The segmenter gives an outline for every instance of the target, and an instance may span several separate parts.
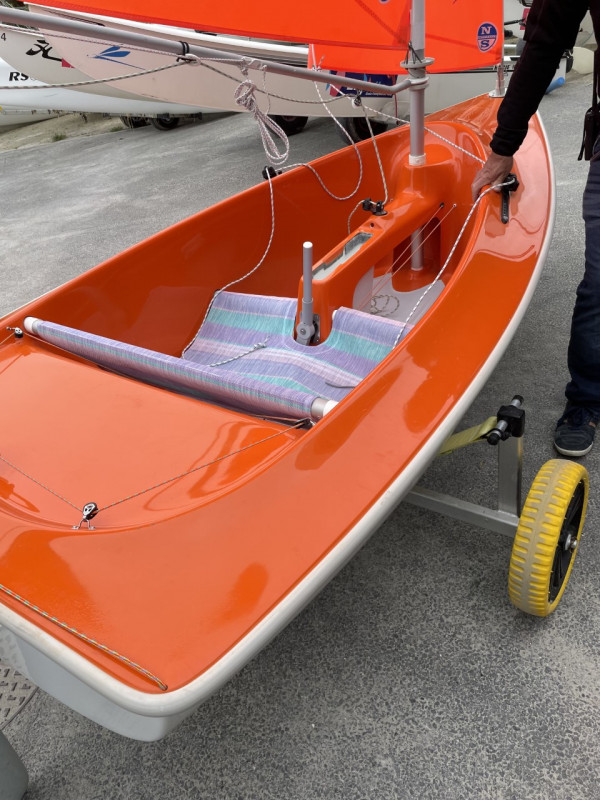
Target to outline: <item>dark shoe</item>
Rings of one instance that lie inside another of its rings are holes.
[[[554,446],[561,455],[572,457],[580,457],[589,453],[592,448],[597,425],[600,415],[585,407],[573,406],[567,408],[557,424],[554,437]]]

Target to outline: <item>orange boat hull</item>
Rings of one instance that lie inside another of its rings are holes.
[[[500,222],[500,197],[492,192],[482,200],[443,276],[444,291],[405,339],[329,415],[310,428],[291,427],[161,389],[102,369],[28,335],[0,346],[0,374],[3,429],[0,468],[0,623],[24,656],[23,669],[44,686],[51,664],[73,678],[76,691],[57,680],[47,690],[107,726],[138,738],[159,738],[215,690],[299,611],[363,543],[415,483],[497,362],[525,309],[547,249],[553,213],[552,169],[543,131],[536,117],[515,166],[521,185],[512,198],[508,224]],[[271,230],[269,187],[266,182],[158,234],[3,319],[3,326],[20,325],[30,315],[176,356],[194,336],[215,291],[247,272],[264,254]],[[385,217],[358,211],[351,216],[352,228],[373,234],[366,247],[314,290],[325,339],[336,307],[351,304],[359,277],[371,266],[376,279],[389,273],[395,292],[410,291],[433,279],[459,233],[470,206],[470,184],[479,162],[428,132],[426,139],[427,165],[416,168],[408,164],[408,130],[399,129],[377,138],[390,196]],[[265,263],[235,291],[282,296],[299,296],[302,241],[313,241],[316,260],[328,260],[348,236],[347,221],[357,197],[339,202],[323,191],[311,170],[299,168],[274,180],[275,232]],[[497,102],[485,97],[428,117],[427,127],[482,159],[494,125]],[[349,148],[312,163],[324,182],[339,195],[347,194],[359,173],[354,149]],[[433,216],[442,221],[424,249],[424,270],[393,269],[415,230],[426,228]],[[385,195],[371,141],[359,145],[364,165],[360,198]],[[78,509],[91,500],[103,509],[88,530]]]

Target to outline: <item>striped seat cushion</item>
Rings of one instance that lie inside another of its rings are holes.
[[[331,333],[323,344],[307,346],[299,344],[294,338],[297,299],[223,292],[216,295],[208,315],[196,337],[183,353],[183,358],[204,366],[218,364],[221,371],[239,374],[275,387],[289,389],[339,401],[369,373],[392,349],[396,340],[403,332],[404,324],[351,309],[341,308],[334,313]]]
[[[332,330],[325,343],[314,346],[299,345],[293,338],[297,303],[296,299],[221,292],[216,295],[206,319],[192,342],[178,358],[49,322],[28,318],[24,327],[47,341],[117,372],[155,384],[263,415],[318,419],[322,414],[325,400],[339,401],[369,373],[392,349],[397,339],[405,334],[404,324],[343,307],[334,314]]]

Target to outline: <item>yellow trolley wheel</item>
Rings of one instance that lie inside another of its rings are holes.
[[[587,470],[582,466],[569,460],[554,459],[547,462],[539,471],[532,485],[524,505],[515,536],[510,562],[508,584],[510,599],[515,606],[526,613],[542,617],[548,616],[556,609],[569,579],[584,523],[589,487]]]

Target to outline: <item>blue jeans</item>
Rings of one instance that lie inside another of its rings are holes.
[[[565,393],[569,405],[584,406],[600,415],[600,139],[595,142],[594,151],[596,160],[591,160],[588,178],[583,197],[583,216],[585,224],[585,269],[583,278],[577,289],[575,305],[572,318],[571,335],[568,350],[568,365],[571,379],[566,388]]]

